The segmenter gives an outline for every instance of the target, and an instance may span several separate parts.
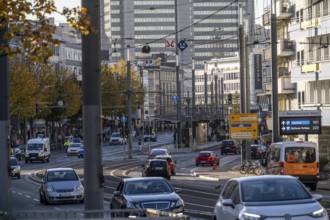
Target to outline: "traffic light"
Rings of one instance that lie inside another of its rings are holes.
[[[232,104],[232,94],[230,92],[228,95],[228,104]]]

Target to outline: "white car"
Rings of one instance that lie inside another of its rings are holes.
[[[255,220],[268,219],[287,219],[322,220],[329,220],[326,209],[318,202],[324,197],[319,194],[311,194],[305,186],[295,177],[284,175],[264,175],[262,176],[256,176],[236,178],[229,180],[223,188],[217,201],[213,213],[213,220],[234,220],[238,219],[242,220],[251,219]]]
[[[80,143],[71,143],[68,148],[67,150],[67,154],[68,156],[73,155],[78,155],[78,151],[83,145]]]
[[[126,143],[126,139],[123,137],[122,136],[120,132],[116,132],[112,133],[112,134],[110,138],[109,144],[111,145],[115,145],[118,144],[122,145]]]

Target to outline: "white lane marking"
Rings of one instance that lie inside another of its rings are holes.
[[[54,208],[54,209],[59,211],[63,209],[56,207],[54,207]]]
[[[39,200],[37,199],[33,199],[34,201],[39,202]]]
[[[214,209],[214,206],[209,206],[198,204],[193,203],[189,203],[185,202],[185,204],[194,205],[192,206],[197,206],[201,207]]]
[[[31,198],[31,196],[27,195],[24,196],[27,198]]]
[[[24,194],[19,192],[17,194],[22,196]]]
[[[219,196],[219,193],[214,192],[216,193],[208,193],[201,191],[186,189],[182,189],[182,190],[191,192],[200,193],[208,195],[214,195]]]

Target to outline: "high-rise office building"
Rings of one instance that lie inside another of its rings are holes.
[[[154,54],[161,53],[165,53],[168,61],[175,61],[175,33],[178,32],[177,41],[184,40],[188,46],[182,52],[180,49],[180,65],[182,66],[191,64],[191,59],[194,58],[196,62],[196,66],[201,65],[206,61],[215,58],[220,58],[233,56],[238,50],[238,24],[239,20],[238,16],[240,4],[244,5],[245,0],[157,0],[104,0],[104,22],[105,34],[109,37],[111,45],[110,54],[110,60],[115,61],[121,58],[126,59],[127,46],[130,45],[130,56],[139,57],[143,58],[142,48],[146,45],[150,47],[150,53]],[[247,7],[248,10],[253,10],[253,0]]]

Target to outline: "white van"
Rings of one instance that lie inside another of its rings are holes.
[[[34,138],[28,140],[26,146],[25,159],[25,163],[36,161],[49,162],[50,156],[50,143],[49,138]]]

